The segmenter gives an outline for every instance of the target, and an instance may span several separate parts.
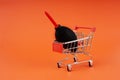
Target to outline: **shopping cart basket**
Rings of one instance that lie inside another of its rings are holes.
[[[91,50],[93,36],[96,29],[94,26],[94,28],[84,27],[75,27],[74,33],[75,32],[77,36],[77,40],[70,41],[62,43],[60,42],[54,41],[53,44],[53,51],[66,54],[67,56],[67,57],[61,60],[57,63],[58,68],[61,68],[63,63],[63,61],[65,61],[69,59],[68,55],[71,54],[73,55],[73,58],[74,62],[69,64],[66,64],[67,68],[67,71],[71,71],[72,69],[72,65],[79,64],[86,62],[88,62],[90,68],[91,67],[93,66],[93,62],[92,55],[90,53],[90,48]],[[83,54],[89,57],[89,59],[81,61],[79,61],[77,55],[80,55],[78,54]],[[86,34],[83,32],[81,32],[83,28],[83,30],[89,29],[87,34]],[[67,48],[64,48],[64,44],[66,47]],[[77,47],[76,45],[77,43]]]

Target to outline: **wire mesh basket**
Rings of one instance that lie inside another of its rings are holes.
[[[71,54],[73,55],[73,58],[74,62],[67,64],[66,65],[67,67],[67,71],[71,71],[72,69],[72,65],[80,64],[85,62],[89,62],[88,63],[90,67],[93,66],[93,62],[92,55],[90,53],[90,48],[91,50],[93,36],[96,29],[94,26],[94,28],[84,27],[75,27],[75,30],[74,31],[77,37],[77,40],[70,41],[61,43],[61,42],[54,41],[53,44],[53,51],[60,53],[63,53],[67,55],[67,57],[57,62],[58,69],[59,68],[61,68],[64,61],[68,60],[69,59],[68,55]],[[83,54],[91,58],[88,59],[88,60],[79,61],[77,55],[80,55],[78,54]],[[91,31],[83,31],[82,33],[82,30],[85,30],[88,29]]]

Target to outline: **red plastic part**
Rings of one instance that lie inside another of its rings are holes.
[[[53,51],[61,53],[63,52],[63,44],[61,43],[53,42]]]
[[[91,28],[89,27],[77,27],[76,25],[75,30],[80,29],[89,29],[93,32],[97,31],[96,30],[96,27]]]
[[[48,12],[45,11],[45,13],[46,15],[55,27],[56,29],[58,26],[58,25],[55,21],[48,13]]]

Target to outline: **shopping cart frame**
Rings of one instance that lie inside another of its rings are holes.
[[[72,65],[80,64],[83,63],[88,62],[90,68],[91,67],[93,66],[93,58],[91,54],[90,55],[90,50],[92,45],[92,41],[94,33],[96,30],[96,29],[94,26],[93,28],[87,27],[80,27],[76,26],[74,30],[74,31],[76,34],[78,38],[77,39],[77,40],[70,41],[62,43],[60,42],[54,41],[53,44],[53,51],[66,54],[66,58],[63,59],[57,62],[58,69],[59,68],[61,68],[63,64],[63,62],[69,59],[68,55],[71,54],[73,55],[73,58],[74,62],[72,63],[66,64],[67,68],[68,69],[66,70],[70,72],[72,69]],[[90,58],[87,60],[79,61],[77,55],[80,54],[84,54]],[[78,29],[89,29],[89,31],[90,29],[89,34],[85,35],[84,32],[78,32]],[[64,49],[66,48],[63,48],[63,45],[67,45],[65,44],[70,44],[68,48]],[[75,46],[70,47],[70,45],[74,45],[77,41],[77,48],[76,46],[74,47]],[[71,51],[75,49],[78,49],[74,52],[75,51]]]

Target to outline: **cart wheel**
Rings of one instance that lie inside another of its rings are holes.
[[[67,71],[70,72],[71,72],[72,68],[72,67],[69,63],[67,66]]]
[[[57,65],[58,68],[61,68],[61,63],[58,62]]]
[[[74,62],[77,62],[77,58],[75,56],[74,58]]]
[[[92,67],[93,66],[93,62],[94,61],[90,60],[87,62],[89,63],[89,67]]]

